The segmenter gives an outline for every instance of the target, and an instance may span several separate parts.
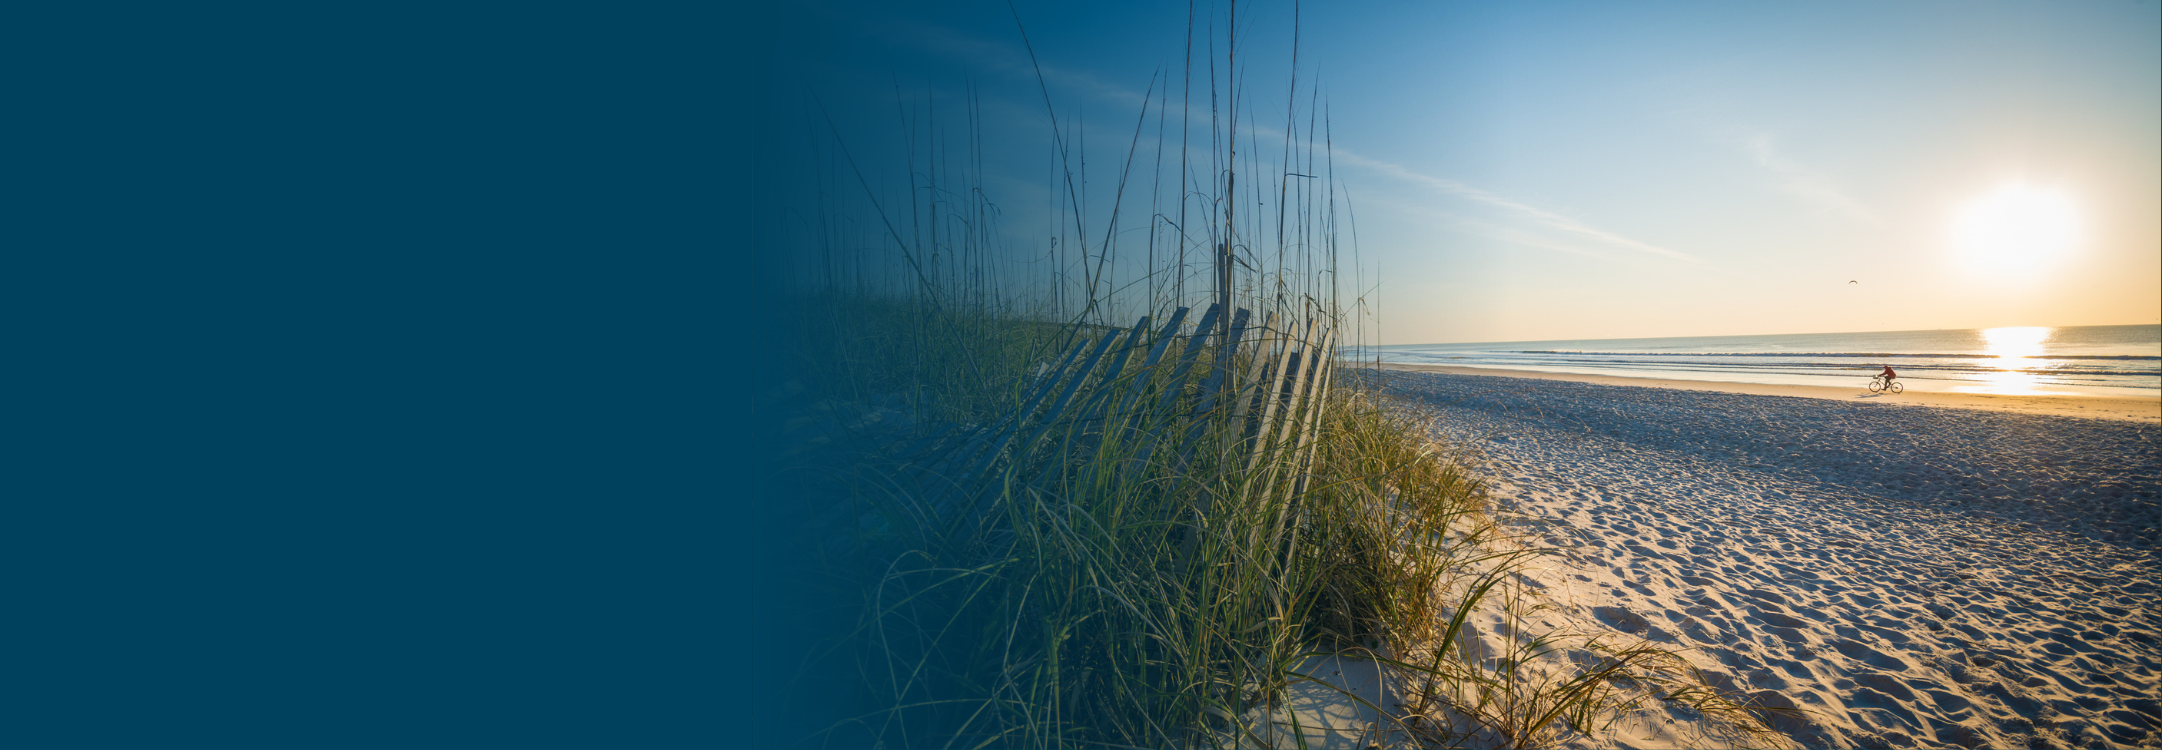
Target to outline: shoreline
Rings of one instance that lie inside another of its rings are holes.
[[[1463,366],[1381,363],[1381,369],[1404,371],[1568,381],[1593,384],[1741,394],[1746,395],[1801,397],[1871,404],[1968,409],[2153,423],[2162,423],[2162,398],[2138,398],[2074,395],[2000,395],[1915,391],[1898,394],[1879,394],[1853,388],[1818,386],[1704,381],[1677,379],[1564,373]]]

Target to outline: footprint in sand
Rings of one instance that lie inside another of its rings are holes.
[[[1910,667],[1906,662],[1878,651],[1864,644],[1852,640],[1840,639],[1829,644],[1836,650],[1847,657],[1887,671],[1905,671]]]
[[[1741,589],[1740,593],[1765,601],[1783,605],[1788,603],[1786,598],[1778,594],[1758,589]]]
[[[1921,730],[1924,724],[1908,707],[1903,701],[1869,687],[1855,686],[1843,696],[1850,712],[1863,715],[1880,729],[1914,731]],[[1894,721],[1885,721],[1884,716],[1896,717]]]
[[[1593,614],[1603,622],[1621,631],[1641,635],[1649,629],[1649,623],[1641,616],[1624,608],[1607,606],[1592,607]]]
[[[1967,699],[1947,690],[1935,689],[1926,689],[1922,692],[1930,697],[1931,701],[1943,712],[1949,714],[1969,710],[1974,704]]]
[[[1775,626],[1768,626],[1763,629],[1777,636],[1792,646],[1805,648],[1810,639],[1805,634],[1794,628]]]
[[[1721,643],[1724,635],[1716,629],[1712,628],[1696,618],[1684,616],[1679,622],[1678,626],[1681,632],[1694,640],[1706,643]]]
[[[1868,624],[1858,623],[1851,627],[1842,626],[1835,628],[1835,634],[1852,639],[1859,639],[1864,631],[1875,635],[1896,646],[1905,646],[1911,642],[1911,638],[1906,634],[1902,632]]]
[[[1863,673],[1855,675],[1851,678],[1856,684],[1868,687],[1893,697],[1903,703],[1916,700],[1916,696],[1907,685],[1887,675],[1879,673]]]
[[[1750,614],[1772,626],[1785,629],[1805,629],[1810,627],[1809,623],[1769,609],[1750,608]]]

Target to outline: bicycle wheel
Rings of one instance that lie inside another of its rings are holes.
[[[1868,383],[1868,390],[1873,393],[1881,391],[1884,387],[1883,380],[1874,378]]]
[[[1895,381],[1889,385],[1889,390],[1895,394],[1903,392],[1903,384]]]

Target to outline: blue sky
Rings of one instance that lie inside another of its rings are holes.
[[[1330,3],[1299,8],[1296,117],[1303,128],[1316,87],[1326,108],[1337,181],[1356,207],[1358,273],[1345,267],[1343,283],[1379,300],[1382,341],[1394,343],[2153,323],[2162,304],[2162,22],[2155,1],[2082,3],[1733,4],[1729,3]],[[889,192],[908,169],[892,165],[898,111],[938,98],[956,123],[966,81],[978,96],[987,190],[1000,205],[1007,252],[1040,259],[1054,217],[1049,121],[1026,48],[1005,3],[835,4],[807,6],[795,70]],[[1187,5],[1147,3],[1112,6],[1015,2],[1062,124],[1089,144],[1088,214],[1100,231],[1146,89],[1182,73]],[[1242,105],[1268,161],[1280,152],[1292,66],[1292,5],[1254,1],[1238,6]],[[1221,66],[1228,4],[1198,6],[1197,65],[1204,65],[1211,17]],[[1121,219],[1120,265],[1134,272],[1132,240],[1146,224]],[[1148,214],[1147,198],[1134,198],[1144,173],[1118,202],[1126,217]],[[1157,124],[1150,113],[1137,162],[1149,166]],[[1171,139],[1177,139],[1178,88],[1172,89]]]

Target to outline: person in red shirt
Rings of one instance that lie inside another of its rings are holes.
[[[1887,387],[1896,377],[1896,372],[1887,364],[1880,375],[1884,380]]]

